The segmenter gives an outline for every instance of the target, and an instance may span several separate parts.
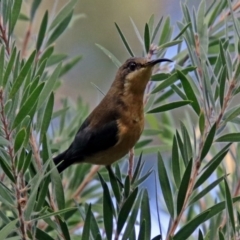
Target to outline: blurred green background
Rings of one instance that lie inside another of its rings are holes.
[[[172,0],[152,0],[148,1],[138,0],[127,1],[127,0],[118,1],[114,0],[110,1],[102,0],[79,0],[76,6],[74,14],[76,15],[69,29],[65,32],[56,45],[56,53],[63,53],[72,56],[82,55],[82,60],[77,65],[68,75],[64,76],[63,83],[60,89],[58,89],[55,102],[58,104],[61,97],[66,96],[70,97],[75,101],[78,96],[82,97],[84,101],[90,104],[91,110],[101,100],[102,95],[91,83],[95,84],[104,92],[106,92],[114,78],[115,73],[117,69],[112,62],[95,44],[97,43],[103,46],[112,52],[121,62],[125,61],[129,56],[122,43],[115,26],[114,21],[118,24],[124,33],[131,46],[136,56],[142,55],[141,44],[135,34],[130,17],[134,21],[141,34],[143,33],[145,24],[153,13],[154,14],[156,23],[162,16],[166,17],[170,14],[171,22],[174,26],[175,33],[179,32],[176,25],[176,21],[181,19],[180,8],[180,1]],[[45,10],[48,9],[51,17],[52,13],[56,12],[66,4],[67,0],[43,0],[40,6],[34,22],[32,40],[37,39],[36,35]],[[17,29],[16,33],[24,38],[28,26],[27,22],[22,21]],[[22,12],[29,13],[32,0],[24,1]],[[191,6],[194,2],[195,1],[191,1]]]

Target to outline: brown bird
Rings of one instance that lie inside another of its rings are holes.
[[[85,120],[78,131],[72,143],[67,150],[58,155],[53,159],[59,172],[61,172],[74,163],[80,163],[85,162],[100,165],[110,166],[111,164],[125,156],[136,143],[140,137],[144,127],[144,107],[143,103],[144,93],[147,84],[151,77],[153,67],[158,63],[166,61],[171,62],[171,60],[163,58],[149,61],[145,58],[136,58],[129,58],[118,70],[115,79],[106,95],[99,104]]]

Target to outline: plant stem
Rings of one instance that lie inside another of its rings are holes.
[[[23,207],[25,206],[25,199],[21,196],[21,192],[20,187],[21,189],[21,183],[20,185],[19,180],[15,164],[14,157],[14,150],[12,145],[11,132],[9,129],[8,122],[6,116],[4,112],[4,105],[3,90],[1,87],[0,92],[0,102],[1,112],[0,110],[1,121],[3,125],[3,130],[5,135],[5,139],[9,141],[8,152],[11,162],[11,166],[14,179],[14,187],[16,196],[17,204],[18,216],[20,224],[20,229],[22,236],[22,240],[27,240],[26,228],[28,226],[24,220],[23,212],[24,213]]]

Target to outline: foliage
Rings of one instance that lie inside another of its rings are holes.
[[[175,47],[176,53],[173,58],[176,66],[171,71],[167,65],[156,68],[148,87],[145,102],[147,126],[140,141],[135,145],[136,162],[132,176],[123,171],[122,161],[113,165],[114,173],[103,168],[82,164],[69,168],[60,176],[52,161],[52,155],[68,146],[88,112],[88,107],[79,99],[75,105],[68,99],[62,100],[62,108],[54,111],[54,93],[61,84],[60,78],[75,66],[82,56],[69,59],[64,55],[54,53],[54,44],[69,26],[77,0],[71,0],[54,16],[50,16],[47,10],[43,16],[33,50],[29,46],[32,25],[42,0],[33,0],[29,17],[21,13],[22,0],[0,0],[0,38],[1,42],[0,61],[0,119],[1,125],[0,148],[0,204],[0,235],[2,239],[79,239],[79,235],[84,239],[155,239],[237,239],[240,219],[236,203],[240,201],[239,190],[239,169],[238,165],[240,136],[239,129],[240,117],[240,108],[231,104],[232,100],[238,98],[240,73],[239,43],[240,29],[238,16],[240,6],[239,1],[214,1],[207,6],[206,1],[202,0],[197,8],[190,9],[185,2],[180,3],[183,16],[182,21],[177,23],[179,33],[174,37],[169,17],[160,19],[156,24],[154,14],[146,24],[143,37],[132,20],[133,28],[142,46],[144,54],[148,59],[165,56],[169,47]],[[158,206],[155,210],[159,218],[159,234],[153,238],[152,233],[151,203],[149,193],[141,184],[151,175],[155,176],[155,185],[160,185],[161,197],[155,197]],[[29,26],[22,45],[16,46],[14,32],[16,23],[22,20],[27,21]],[[154,153],[158,158],[156,170],[149,170],[143,175],[144,164],[143,157],[148,153]],[[136,56],[121,28],[115,23],[117,32],[130,56]],[[97,45],[118,67],[121,63],[112,53],[102,46]],[[180,113],[181,119],[175,117],[178,109],[185,110],[185,115]],[[235,165],[234,170],[229,172],[227,161]],[[168,225],[163,218],[163,213],[167,213]],[[155,144],[148,144],[154,140]]]

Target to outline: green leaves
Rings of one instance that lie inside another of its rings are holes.
[[[177,108],[178,108],[185,105],[192,103],[192,101],[191,101],[185,100],[187,101],[181,101],[169,103],[155,108],[148,111],[147,113],[157,113],[171,110]]]
[[[203,159],[207,154],[211,146],[212,145],[216,130],[216,123],[214,123],[209,132],[205,140],[202,150],[200,160],[204,160]]]
[[[174,208],[172,192],[171,190],[170,183],[165,166],[164,165],[163,160],[159,152],[158,155],[158,172],[159,180],[161,187],[163,195],[165,202],[165,203],[172,218],[173,220],[174,216]]]
[[[15,80],[9,95],[10,98],[13,98],[14,96],[20,88],[20,87],[25,79],[25,78],[27,75],[32,66],[36,53],[36,51],[33,51],[33,52],[30,56],[27,61],[22,68],[16,80]],[[11,70],[10,68],[9,70]]]
[[[192,160],[190,160],[185,171],[180,185],[178,194],[177,199],[177,214],[180,214],[181,211],[185,201],[187,191],[190,178],[191,174],[192,166]]]
[[[122,32],[117,23],[115,23],[115,25],[119,34],[121,38],[123,43],[125,46],[127,50],[130,55],[130,56],[134,57],[134,55],[129,45]]]
[[[228,133],[230,134],[226,134],[221,136],[214,141],[218,142],[240,142],[240,133]]]
[[[39,51],[42,45],[45,35],[47,27],[48,19],[48,11],[46,11],[41,24],[38,37],[37,40],[36,47],[37,51]]]
[[[33,92],[27,99],[21,108],[16,116],[14,121],[13,124],[12,129],[16,128],[23,120],[25,117],[25,116],[29,114],[30,112],[34,107],[37,103],[39,99],[38,98],[43,89],[44,85],[44,83],[41,83]]]
[[[14,1],[13,8],[12,6],[11,18],[9,26],[9,35],[11,35],[13,31],[19,16],[21,8],[22,2],[22,0],[17,0],[19,1]]]

